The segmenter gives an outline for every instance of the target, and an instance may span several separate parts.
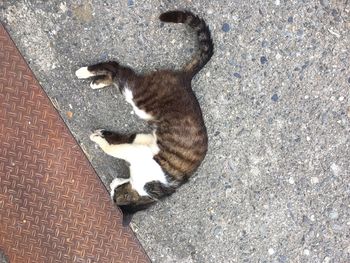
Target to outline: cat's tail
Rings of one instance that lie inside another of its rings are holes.
[[[210,31],[204,20],[200,18],[192,13],[188,11],[167,11],[169,12],[162,13],[159,18],[162,22],[183,23],[188,25],[196,31],[198,39],[199,47],[199,52],[193,57],[192,61],[185,66],[185,71],[186,71],[193,76],[197,73],[203,68],[213,55],[214,49],[213,40],[212,42]]]

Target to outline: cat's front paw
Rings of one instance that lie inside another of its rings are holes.
[[[95,130],[90,136],[90,140],[98,144],[98,145],[102,145],[101,144],[106,142],[105,138],[104,137],[105,130],[103,129],[97,129],[99,130]]]
[[[88,67],[82,67],[76,71],[75,74],[78,77],[76,78],[83,79],[89,78],[95,75],[90,71],[89,72]]]

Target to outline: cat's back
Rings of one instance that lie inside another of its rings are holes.
[[[199,120],[190,115],[179,118],[166,121],[160,124],[156,131],[157,143],[160,150],[158,154],[154,158],[168,174],[172,175],[176,180],[181,181],[185,180],[193,174],[203,160],[206,154],[208,146],[208,141],[207,132],[202,120]]]

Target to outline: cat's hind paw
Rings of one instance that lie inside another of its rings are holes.
[[[90,88],[95,89],[101,89],[107,86],[106,84],[102,83],[97,83],[93,81],[90,83]]]
[[[94,76],[96,75],[92,73],[92,72],[88,70],[88,67],[82,67],[76,71],[75,74],[79,79],[84,79],[89,78]]]

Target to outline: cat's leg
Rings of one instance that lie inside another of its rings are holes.
[[[98,144],[103,151],[109,155],[118,158],[123,159],[131,163],[132,155],[136,156],[139,152],[139,147],[133,145],[134,140],[138,135],[133,134],[129,135],[124,135],[113,132],[106,131],[102,129],[96,131],[90,135],[90,139]],[[130,182],[130,178],[124,179],[126,178],[115,178],[110,185],[111,191],[110,193],[112,200],[114,195],[116,188],[129,182]],[[141,142],[139,138],[137,142]]]
[[[96,130],[91,134],[90,139],[94,141],[94,140],[91,138],[96,136],[104,138],[109,144],[118,144],[133,143],[137,135],[138,134],[122,134],[115,132],[108,131],[104,129],[99,129],[97,130]]]
[[[102,76],[98,76],[94,77],[94,80],[90,83],[90,87],[93,89],[99,89],[103,88],[107,86],[111,86],[113,84],[113,80],[111,75],[100,75]]]
[[[153,154],[156,155],[160,150],[157,143],[157,138],[155,132],[151,134],[137,134],[133,142],[133,144],[139,144],[148,146]]]
[[[76,71],[76,76],[81,79],[89,78],[94,77],[94,80],[90,83],[90,87],[93,89],[99,89],[113,84],[113,77],[115,74],[115,72],[118,67],[118,63],[114,62],[108,62],[104,63],[101,63],[81,68]]]
[[[104,63],[100,63],[92,65],[91,65],[84,67],[82,67],[75,72],[76,76],[80,79],[83,79],[101,75],[109,75],[116,71],[119,66],[120,65],[116,62],[102,62]]]
[[[110,144],[120,144],[129,143],[141,145],[145,145],[151,147],[152,151],[156,152],[153,154],[156,154],[159,150],[157,146],[157,139],[154,131],[152,134],[141,134],[143,133],[135,134],[128,134],[130,135],[120,134],[115,132],[111,132],[106,130],[100,129],[101,130],[96,130],[91,136],[97,135],[101,136],[106,139],[106,141]]]
[[[123,135],[116,133],[109,132],[104,130],[98,130],[90,135],[90,139],[99,145],[102,150],[106,153],[116,158],[122,159],[130,163],[136,160],[141,159],[148,158],[152,158],[155,153],[153,148],[148,145],[132,143],[137,136],[136,134],[128,135]]]
[[[114,61],[109,61],[111,62],[105,62],[87,66],[79,69],[75,72],[76,76],[81,79],[89,78],[91,77],[104,75],[102,76],[111,76],[112,80],[114,78],[119,81],[124,82],[131,77],[136,76],[135,72],[130,68],[125,66],[120,65],[118,62]]]
[[[155,137],[151,134],[137,134],[133,142],[133,143],[138,144],[142,144],[147,145],[152,143],[155,139]]]
[[[115,84],[119,87],[120,91],[123,92],[124,86],[128,85],[129,80],[133,80],[136,76],[135,72],[130,68],[121,65],[117,62],[113,61],[109,62],[100,63],[81,68],[76,71],[76,76],[82,79],[94,77],[94,79],[89,86],[94,89],[98,89]]]
[[[82,67],[78,69],[75,73],[75,75],[76,75],[78,79],[84,79],[92,77],[98,75],[94,73],[96,72],[89,71],[88,68],[89,67]],[[103,75],[102,73],[101,75]]]

